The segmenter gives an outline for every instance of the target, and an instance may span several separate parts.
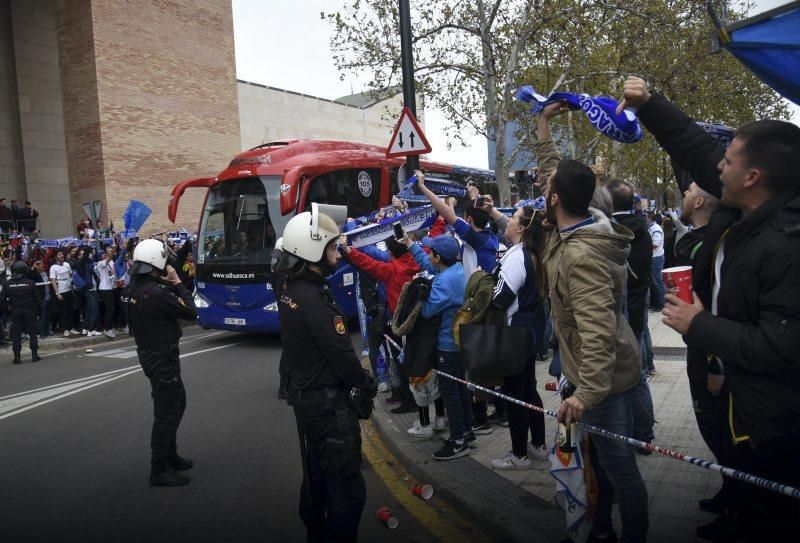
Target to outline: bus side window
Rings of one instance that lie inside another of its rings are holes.
[[[378,209],[380,200],[380,169],[374,168],[365,168],[363,169],[353,169],[339,170],[320,175],[310,181],[310,185],[304,205],[304,211],[310,211],[312,202],[327,204],[347,206],[349,217],[356,217],[368,214]]]

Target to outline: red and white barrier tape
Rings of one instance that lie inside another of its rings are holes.
[[[590,432],[625,442],[637,447],[649,450],[713,471],[720,473],[725,476],[755,485],[765,489],[780,493],[790,497],[800,499],[800,489],[717,464],[706,460],[644,442],[584,423],[578,422],[580,426]],[[463,384],[472,389],[479,390],[535,411],[556,417],[556,413],[522,401],[462,379],[453,376],[438,370],[433,370],[436,374]]]

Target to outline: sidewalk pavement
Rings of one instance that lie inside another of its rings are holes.
[[[404,463],[414,477],[434,486],[437,493],[471,518],[475,518],[495,540],[557,542],[567,538],[564,515],[553,503],[555,483],[549,472],[551,463],[535,461],[531,471],[496,472],[490,468],[490,461],[503,455],[512,448],[507,428],[494,425],[492,434],[478,436],[478,445],[468,457],[439,463],[430,456],[446,435],[446,431],[429,441],[413,441],[405,432],[417,418],[416,414],[390,415],[382,394],[376,400],[375,424],[387,445]],[[713,496],[721,486],[721,475],[657,453],[648,456],[636,455],[639,468],[648,490],[650,527],[648,542],[702,541],[695,536],[696,528],[713,520],[715,516],[699,511],[697,500]],[[709,460],[714,460],[699,434],[691,404],[685,367],[685,346],[679,335],[661,323],[661,313],[649,313],[649,322],[655,353],[656,372],[649,381],[654,404],[656,445]],[[544,391],[544,383],[554,380],[547,374],[549,362],[543,361],[536,364],[537,386],[546,409],[557,411],[560,401],[557,393]],[[555,419],[545,416],[548,447],[552,445],[557,428]],[[621,522],[615,506],[614,518],[616,533],[621,535]]]
[[[97,336],[88,337],[81,334],[76,335],[71,333],[69,337],[63,336],[63,332],[55,333],[45,339],[39,338],[38,342],[39,346],[39,351],[46,352],[84,347],[90,347],[97,345],[104,344],[127,339],[133,339],[133,336],[127,333],[121,328],[116,328],[116,337],[112,339],[104,334]],[[0,355],[11,353],[12,351],[10,335],[6,332],[5,337],[5,343],[0,346]],[[30,352],[29,341],[23,338],[22,349],[23,360]],[[194,321],[179,320],[180,325],[184,328],[196,325]]]

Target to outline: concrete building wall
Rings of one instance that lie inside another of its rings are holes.
[[[331,139],[355,141],[384,146],[388,145],[396,121],[402,109],[402,96],[398,94],[382,102],[363,109],[328,100],[247,82],[238,81],[238,92],[242,149],[248,149],[267,141],[298,138],[305,139]]]
[[[9,199],[25,194],[25,173],[20,122],[19,101],[17,90],[12,18],[11,5],[10,1],[1,1],[0,6],[0,197],[5,197]]]
[[[161,1],[155,0],[61,0],[59,35],[63,36],[61,61],[65,71],[65,115],[72,140],[76,151],[75,168],[70,167],[73,212],[80,212],[80,202],[102,198],[106,204],[103,215],[119,221],[130,199],[142,200],[154,210],[143,231],[150,232],[173,227],[166,217],[170,187],[184,179],[218,172],[240,148],[239,115],[237,103],[231,1],[203,2],[188,0]],[[202,202],[203,191],[188,191],[182,200],[176,225],[196,228]],[[66,80],[79,112],[67,111]],[[85,129],[80,128],[78,117],[84,118]]]
[[[63,116],[56,24],[56,0],[11,0],[0,3],[0,26],[3,38],[0,53],[3,58],[0,91],[3,111],[0,121],[5,136],[0,143],[3,149],[1,157],[3,176],[0,186],[0,197],[16,198],[21,205],[28,198],[40,214],[40,230],[45,233],[59,234],[68,231],[72,222],[69,206],[69,185]]]

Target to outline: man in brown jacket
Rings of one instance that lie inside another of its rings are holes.
[[[559,420],[563,422],[580,421],[624,435],[631,435],[633,429],[632,408],[640,378],[639,350],[634,335],[623,315],[623,295],[627,278],[627,258],[633,234],[623,226],[609,221],[604,214],[588,207],[597,183],[590,167],[574,160],[561,160],[549,132],[548,119],[559,112],[559,106],[555,104],[543,110],[539,118],[539,140],[536,146],[540,178],[546,179],[545,195],[547,220],[555,227],[545,251],[544,262],[548,278],[554,331],[559,339],[562,372],[569,382],[562,393],[563,401],[559,410]],[[633,447],[623,442],[593,434],[591,438],[594,465],[600,491],[590,541],[616,541],[611,518],[611,506],[616,494],[623,525],[622,542],[646,541],[648,525],[647,491],[637,467]]]

